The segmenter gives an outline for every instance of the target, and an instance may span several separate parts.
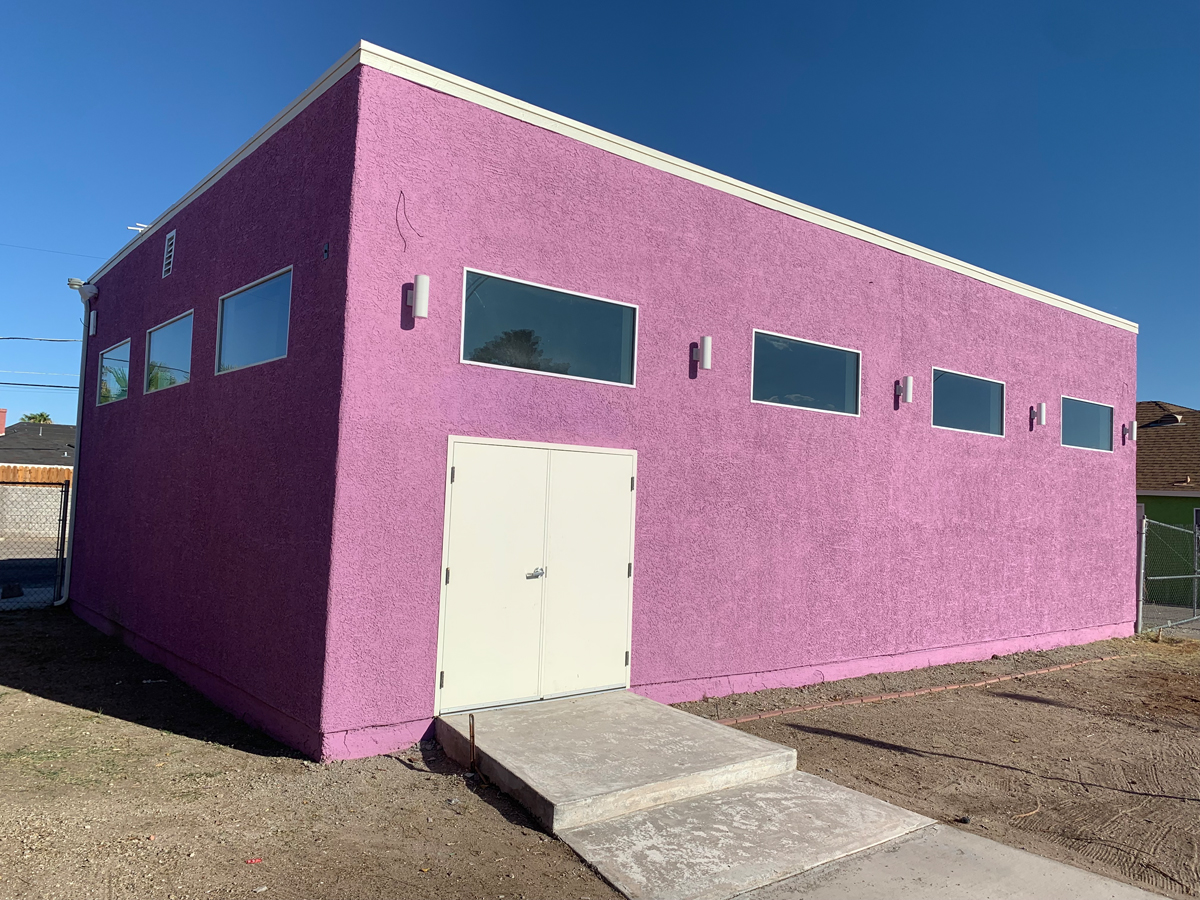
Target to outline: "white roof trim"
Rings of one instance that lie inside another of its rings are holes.
[[[1137,496],[1160,497],[1195,498],[1200,498],[1200,492],[1194,491],[1137,491]]]
[[[94,283],[158,228],[309,105],[359,63],[582,142],[614,154],[802,220],[807,221],[989,284],[1137,334],[1138,326],[1134,322],[1017,281],[704,168],[534,106],[368,42],[362,40],[316,82],[182,198],[137,235],[89,279]]]

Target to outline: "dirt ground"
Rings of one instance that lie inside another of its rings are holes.
[[[1163,637],[1160,642],[1137,638],[895,674],[867,677],[795,690],[775,690],[680,705],[712,718],[729,718],[827,701],[978,681],[988,677],[1043,668],[1085,658],[1121,654],[1124,658],[977,688],[792,714],[745,723],[738,728],[798,749],[799,768],[983,836],[1172,896],[1200,896],[1200,641]]]
[[[324,765],[310,763],[220,711],[166,673],[60,610],[0,613],[0,898],[195,898],[236,895],[341,900],[376,898],[613,898],[618,896],[564,845],[548,837],[511,802],[444,759],[434,746],[372,759]],[[789,715],[738,726],[799,749],[800,768],[940,819],[1008,843],[1180,897],[1200,894],[1200,642],[1134,639],[828,684],[681,705],[694,713],[721,718],[842,698],[957,683],[1119,652],[1124,658],[980,688]]]
[[[61,610],[0,613],[0,898],[94,900],[241,896],[344,900],[416,898],[585,898],[603,900],[619,897],[563,844],[546,836],[516,805],[490,787],[478,785],[432,746],[390,756],[325,765],[310,763],[212,706],[176,679]]]

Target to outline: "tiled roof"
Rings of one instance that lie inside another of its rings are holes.
[[[1137,444],[1137,491],[1161,491],[1200,492],[1200,411],[1160,401],[1137,402],[1138,439]]]
[[[74,465],[76,427],[72,425],[46,424],[19,422],[7,427],[4,434],[0,436],[0,464],[70,466]]]

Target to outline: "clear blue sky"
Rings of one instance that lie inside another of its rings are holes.
[[[152,220],[310,84],[361,37],[562,114],[1031,284],[1140,322],[1138,396],[1200,407],[1200,7],[1198,0],[939,2],[634,3],[466,2],[302,3],[20,3],[6,8],[0,39],[0,74],[7,91],[0,115],[0,242],[94,256],[88,259],[0,246],[0,335],[77,338],[81,304],[64,286],[67,276],[86,277],[133,234],[125,226]],[[79,345],[0,341],[0,380],[75,384]],[[27,411],[46,410],[59,422],[75,421],[73,393],[0,386],[10,423]]]

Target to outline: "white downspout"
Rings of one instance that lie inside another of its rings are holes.
[[[98,289],[93,285],[74,279],[68,279],[68,286],[79,292],[84,309],[77,409],[75,450],[71,483],[69,491],[66,557],[62,590],[62,596],[52,605],[63,606],[69,598],[72,568],[79,467],[87,357],[87,351],[91,313],[89,306],[90,301],[98,295]]]

